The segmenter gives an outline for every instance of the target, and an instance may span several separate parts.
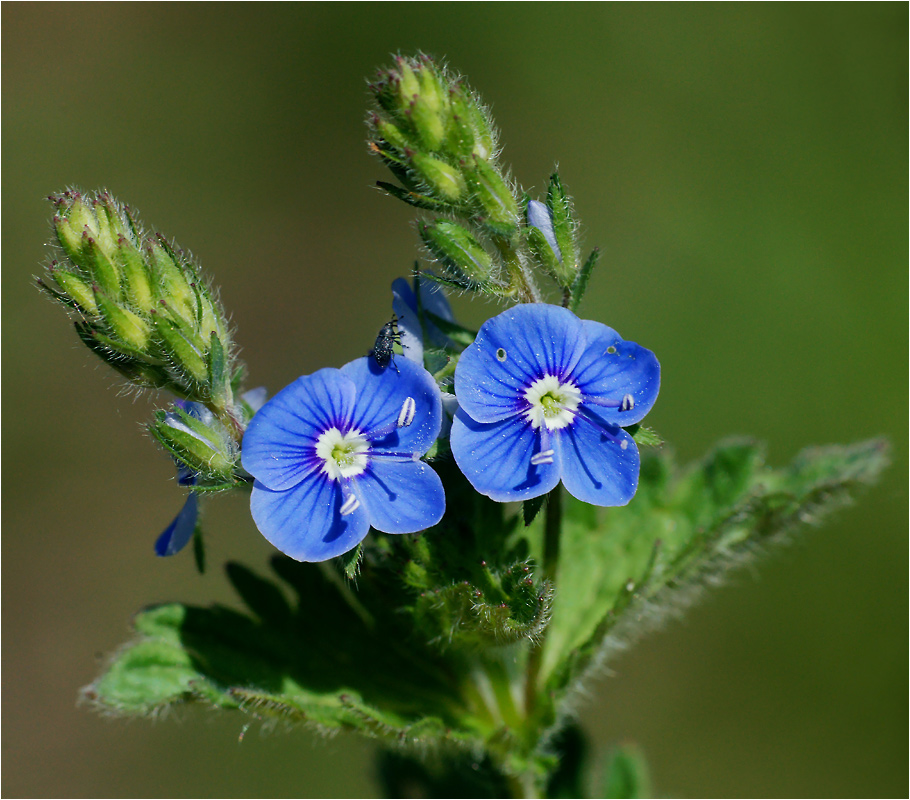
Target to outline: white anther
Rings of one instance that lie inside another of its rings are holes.
[[[539,452],[531,457],[530,462],[533,465],[549,464],[555,462],[553,457],[555,452],[553,449],[550,449]]]
[[[360,506],[360,502],[354,494],[350,494],[340,508],[340,513],[343,517],[349,515],[355,511]]]
[[[630,394],[625,394],[622,399],[619,410],[622,412],[631,411],[634,407],[634,397]]]
[[[398,428],[407,427],[412,423],[416,413],[416,403],[413,397],[407,397],[403,403],[398,416],[397,424]]]

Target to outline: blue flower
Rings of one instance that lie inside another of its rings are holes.
[[[441,420],[440,392],[431,376],[419,365],[405,359],[398,363],[398,371],[378,368],[373,359],[360,358],[339,369],[326,368],[296,380],[264,405],[249,424],[242,443],[242,465],[255,478],[250,509],[259,531],[280,550],[298,561],[322,561],[352,550],[366,535],[370,527],[386,533],[411,533],[431,527],[441,519],[445,506],[443,487],[437,474],[419,459],[438,438]]]
[[[192,537],[195,530],[198,518],[198,495],[191,490],[181,510],[164,531],[160,534],[155,543],[155,554],[161,557],[171,556],[181,551],[188,543]],[[193,486],[196,482],[196,474],[181,466],[178,470],[178,483],[182,486]]]
[[[562,480],[571,495],[594,506],[626,505],[637,489],[640,462],[636,443],[622,427],[639,422],[653,406],[659,390],[659,363],[652,352],[632,342],[624,341],[615,331],[598,322],[583,321],[565,308],[541,304],[518,305],[483,324],[474,343],[463,352],[455,373],[455,387],[460,407],[451,430],[451,448],[457,464],[478,492],[500,502],[530,499],[550,491]]]
[[[417,292],[401,277],[392,282],[393,300],[393,311],[397,315],[403,353],[409,359],[423,365],[424,344],[426,340],[436,347],[443,348],[451,345],[451,340],[429,319],[421,319],[418,310],[418,292],[422,310],[427,311],[444,320],[454,323],[454,317],[449,303],[441,286],[430,279],[416,280]]]

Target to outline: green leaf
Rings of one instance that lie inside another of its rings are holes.
[[[644,455],[638,492],[627,508],[597,509],[567,498],[557,579],[558,590],[546,641],[542,673],[551,691],[566,690],[601,654],[655,625],[669,607],[676,613],[695,597],[698,589],[746,560],[802,523],[819,521],[826,513],[848,501],[851,493],[874,480],[887,463],[885,443],[878,441],[808,450],[798,456],[790,467],[777,470],[765,467],[762,447],[748,440],[723,442],[702,461],[680,472],[666,452]]]
[[[582,266],[577,275],[570,292],[570,302],[569,307],[573,312],[577,311],[586,290],[592,272],[598,261],[600,256],[600,252],[599,248],[595,248]]]
[[[490,725],[489,720],[475,718],[459,695],[459,684],[448,663],[415,639],[394,613],[376,620],[351,597],[349,588],[330,579],[320,567],[277,557],[272,566],[297,596],[292,604],[276,584],[235,563],[228,566],[229,577],[253,615],[216,605],[204,608],[171,603],[144,610],[133,619],[135,638],[114,655],[102,675],[83,691],[83,699],[103,711],[119,715],[155,715],[176,704],[196,702],[294,722],[313,724],[325,729],[351,729],[396,743],[442,741],[458,743],[475,742]]]
[[[639,447],[659,447],[664,443],[663,439],[652,429],[643,426],[639,424],[635,424],[625,428]]]
[[[339,557],[339,562],[342,569],[343,573],[348,580],[355,580],[359,574],[362,556],[362,545],[358,544],[356,547]]]
[[[547,498],[546,494],[522,502],[522,514],[523,520],[525,527],[530,526],[539,513]]]

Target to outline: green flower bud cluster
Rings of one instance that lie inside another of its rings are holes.
[[[518,302],[535,302],[541,299],[534,273],[554,281],[567,307],[577,308],[599,252],[595,251],[582,265],[577,244],[577,224],[570,199],[555,173],[549,181],[546,204],[525,197],[520,201],[496,160],[497,149],[493,121],[472,90],[422,54],[413,58],[398,56],[393,67],[382,71],[371,87],[377,105],[369,120],[370,148],[388,166],[400,184],[378,183],[387,193],[436,216],[418,223],[419,234],[440,275],[430,277],[460,288]]]
[[[381,157],[401,185],[379,182],[383,190],[416,207],[447,215],[420,227],[421,238],[434,258],[442,265],[446,278],[457,286],[500,295],[520,296],[526,299],[534,295],[512,245],[519,240],[523,219],[515,192],[496,162],[496,138],[491,118],[474,93],[462,81],[453,78],[427,56],[412,58],[398,57],[394,67],[381,72],[371,87],[378,108],[370,115],[370,150]],[[451,217],[466,220],[468,227],[452,221]]]
[[[461,216],[472,217],[495,232],[509,235],[518,227],[518,204],[495,166],[496,140],[491,120],[471,90],[461,82],[452,79],[428,57],[398,58],[395,67],[381,72],[371,87],[378,106],[371,118],[371,149],[380,154],[411,195],[410,202],[421,207],[440,210],[458,210]]]
[[[206,405],[222,417],[235,420],[232,381],[239,376],[239,365],[234,362],[230,332],[222,309],[191,258],[159,234],[146,234],[128,207],[115,201],[106,191],[87,196],[71,190],[49,198],[55,206],[54,229],[62,258],[51,262],[44,278],[37,279],[40,287],[79,315],[75,326],[84,343],[137,387],[166,389],[183,398]]]

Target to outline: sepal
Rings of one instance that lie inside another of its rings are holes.
[[[227,431],[209,412],[203,421],[176,406],[170,411],[156,410],[154,422],[149,426],[152,434],[173,456],[180,463],[209,481],[220,483],[233,483],[238,457],[237,449]]]
[[[457,223],[442,219],[438,219],[430,223],[421,223],[418,229],[422,240],[429,251],[449,276],[467,286],[485,286],[496,282],[492,258],[469,231]]]

